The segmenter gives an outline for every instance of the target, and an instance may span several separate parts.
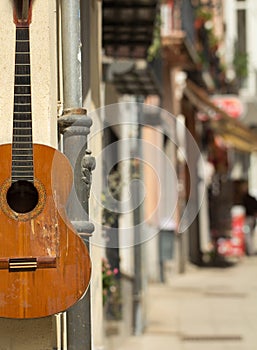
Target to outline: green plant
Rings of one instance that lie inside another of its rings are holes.
[[[208,21],[212,20],[213,16],[211,12],[201,6],[196,10],[196,19],[200,19],[205,22]]]
[[[102,278],[103,298],[103,305],[105,305],[108,300],[111,296],[117,292],[117,282],[116,277],[118,273],[119,272],[117,268],[111,269],[111,267],[107,259],[102,259]]]
[[[160,54],[161,46],[161,17],[159,13],[156,16],[156,18],[153,33],[153,38],[152,43],[149,47],[148,50],[148,54],[147,59],[150,63],[151,62]]]
[[[236,74],[236,75],[239,79],[243,79],[247,78],[248,74],[248,54],[246,53],[241,52],[237,50],[236,49],[234,56],[233,63]]]

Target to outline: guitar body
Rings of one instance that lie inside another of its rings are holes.
[[[55,149],[44,145],[33,144],[34,166],[34,186],[38,197],[30,210],[30,194],[23,195],[22,182],[18,181],[20,194],[16,196],[15,191],[11,191],[12,145],[0,145],[1,168],[0,173],[0,305],[0,317],[15,318],[28,318],[43,317],[66,310],[82,297],[88,286],[90,278],[91,266],[88,251],[83,241],[76,233],[67,219],[65,207],[72,183],[72,171],[69,162],[65,156]],[[14,211],[17,205],[18,212]],[[25,209],[21,208],[24,203]]]

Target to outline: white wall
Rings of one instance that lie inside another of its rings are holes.
[[[247,46],[247,50],[249,57],[249,66],[248,64],[249,74],[247,80],[246,87],[239,92],[246,101],[250,101],[256,97],[256,83],[257,61],[257,52],[256,39],[257,23],[256,19],[257,13],[257,2],[254,0],[246,0],[243,2],[238,2],[235,0],[227,0],[223,1],[224,11],[224,19],[226,26],[225,51],[225,56],[227,67],[229,67],[232,65],[234,54],[234,43],[237,38],[237,14],[236,16],[237,9],[246,9],[246,22],[247,40],[246,38]]]
[[[31,70],[33,133],[34,143],[42,143],[52,145],[56,145],[57,136],[56,121],[56,110],[57,106],[56,87],[56,53],[55,42],[56,38],[55,23],[55,5],[53,1],[43,0],[34,2],[31,28],[30,32],[31,38]],[[13,22],[13,13],[10,1],[0,1],[0,9],[2,16],[2,24],[0,28],[0,43],[1,47],[0,56],[1,73],[0,78],[1,89],[0,96],[0,118],[1,122],[0,143],[11,143],[12,131],[13,98],[15,47],[15,25]]]

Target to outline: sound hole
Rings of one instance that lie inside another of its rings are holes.
[[[36,206],[38,202],[39,197],[38,196],[38,192],[35,186],[30,182],[24,180],[20,180],[18,181],[13,183],[7,192],[7,202],[11,209],[18,213],[27,213],[33,210]]]

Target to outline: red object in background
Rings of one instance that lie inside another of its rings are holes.
[[[244,114],[245,110],[244,104],[242,102],[236,95],[216,95],[211,97],[211,101],[214,102],[212,103],[221,109],[225,112],[230,116],[235,119],[239,118]]]
[[[230,256],[238,257],[242,257],[245,253],[245,236],[244,232],[245,218],[245,209],[241,206],[234,206],[231,211],[232,221],[231,225],[232,229],[232,233],[231,238],[222,238],[217,241],[217,249],[219,254],[226,257],[232,257]]]
[[[231,118],[238,119],[245,115],[245,105],[240,99],[237,95],[212,95],[214,96],[210,96],[210,99],[214,105],[222,110],[230,116]],[[202,121],[206,121],[210,119],[210,117],[206,114],[205,113],[200,111],[197,114],[198,119]],[[220,119],[220,116],[217,112],[212,118],[216,120],[216,119]]]
[[[232,237],[231,239],[233,244],[232,245],[234,251],[234,255],[240,256],[244,255],[245,251],[245,235],[244,231],[245,219],[245,209],[241,206],[234,206],[232,209],[232,214],[231,212],[232,218]]]

